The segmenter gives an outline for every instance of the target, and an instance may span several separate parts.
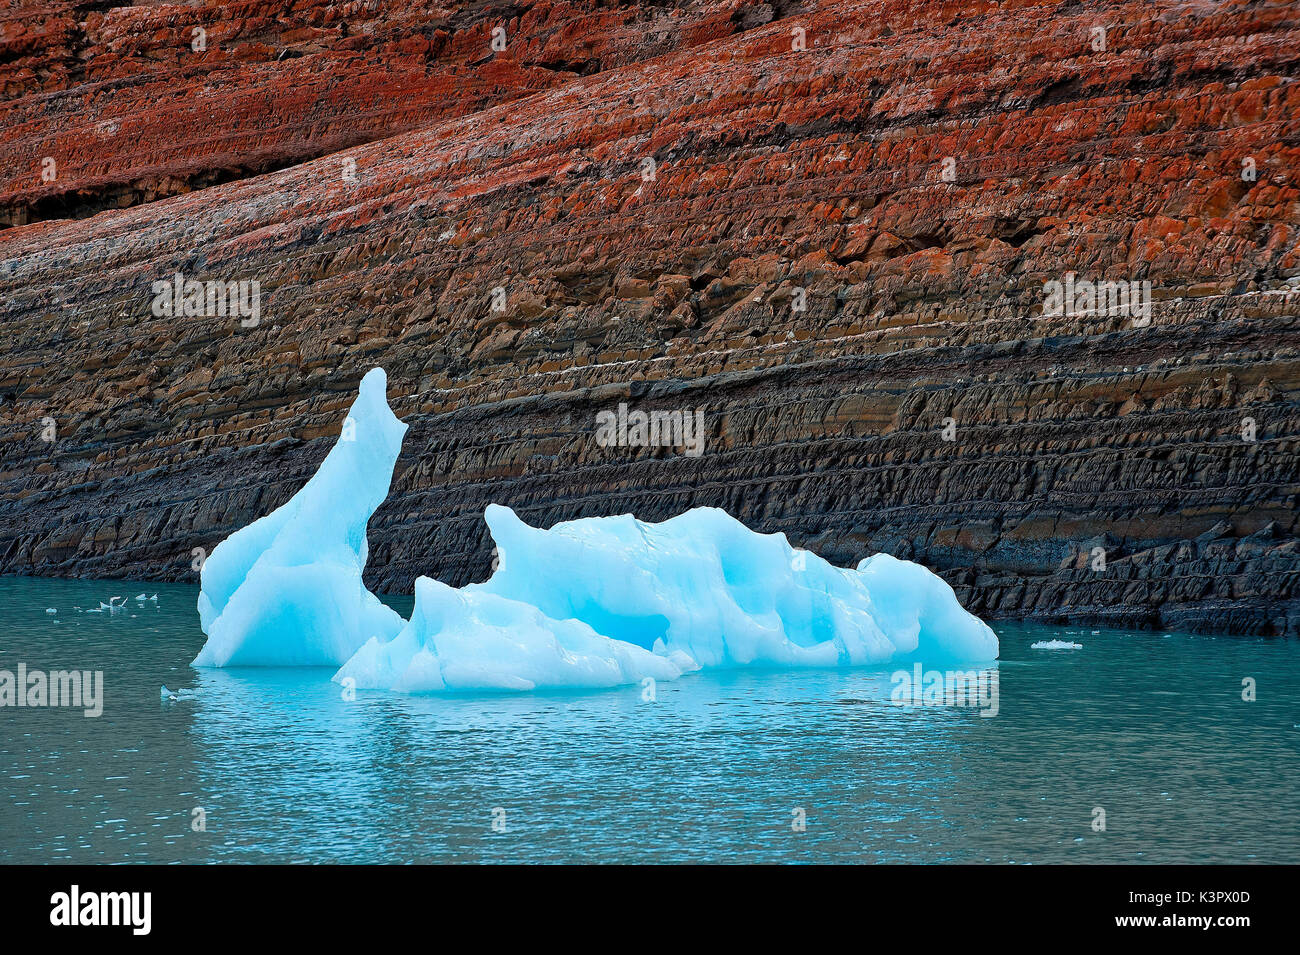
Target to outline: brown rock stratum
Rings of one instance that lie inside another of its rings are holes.
[[[376,588],[406,590],[420,572],[457,584],[487,576],[491,555],[482,508],[504,502],[534,524],[627,511],[650,521],[709,504],[843,564],[882,549],[941,571],[976,614],[1257,634],[1299,633],[1300,383],[1300,16],[1296,3],[539,3],[446,5],[207,3],[183,5],[27,4],[1,18],[0,277],[5,338],[0,375],[0,573],[190,579],[192,555],[285,501],[324,458],[364,370],[386,367],[393,409],[411,426],[388,500],[371,522],[369,578]],[[620,404],[639,410],[703,409],[706,449],[602,447],[595,416]],[[261,316],[154,316],[152,284],[177,272],[194,281],[259,281]],[[1047,314],[1044,282],[1088,280],[1150,282],[1150,315]],[[191,49],[194,24],[206,30],[206,51]]]

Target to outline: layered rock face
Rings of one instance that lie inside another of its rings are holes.
[[[660,18],[633,5],[609,6],[590,1],[519,5],[503,3],[415,4],[402,0],[337,3],[330,0],[304,0],[290,9],[262,0],[135,6],[106,3],[35,5],[21,17],[0,22],[0,84],[6,133],[0,146],[0,225],[90,215],[265,172],[459,116],[563,83],[566,79],[726,36],[740,27],[723,4],[682,3]],[[494,39],[510,53],[496,56]]]
[[[630,511],[652,521],[709,504],[843,564],[882,550],[938,569],[975,614],[1268,635],[1298,632],[1300,213],[1300,22],[1293,3],[887,3],[458,6],[442,10],[363,4],[339,22],[307,3],[295,23],[252,2],[209,69],[188,62],[156,22],[199,7],[52,11],[81,32],[5,50],[7,128],[0,155],[10,228],[0,233],[5,336],[0,381],[0,572],[188,579],[201,549],[288,499],[325,455],[363,372],[386,367],[393,407],[410,426],[390,497],[370,523],[372,584],[405,591],[420,572],[456,585],[487,575],[491,557],[482,508],[504,502],[531,524]],[[179,273],[185,281],[258,282],[259,314],[156,315],[154,283]],[[703,421],[702,449],[673,434],[642,447],[636,413],[656,410]],[[130,143],[84,135],[106,113],[133,124]],[[66,177],[40,182],[40,157],[52,144]],[[370,116],[387,99],[398,116]]]

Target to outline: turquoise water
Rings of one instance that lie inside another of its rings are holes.
[[[0,668],[103,670],[105,690],[103,716],[86,719],[80,709],[0,707],[0,861],[7,862],[578,862],[1296,862],[1299,858],[1300,642],[999,624],[998,713],[990,719],[972,707],[892,705],[890,671],[741,671],[695,674],[657,686],[657,701],[643,701],[641,686],[597,692],[414,698],[364,692],[348,703],[327,671],[197,671],[187,665],[202,644],[192,586],[0,578]],[[76,612],[143,589],[159,600],[109,615]],[[1074,651],[1031,650],[1031,642],[1067,638],[1084,646]],[[1245,677],[1257,680],[1257,701],[1241,700]],[[186,690],[174,703],[158,699],[161,685]],[[195,807],[205,810],[206,831],[192,831]],[[1105,810],[1105,831],[1093,831],[1095,808]]]

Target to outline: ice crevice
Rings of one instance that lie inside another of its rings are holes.
[[[948,583],[920,565],[878,553],[847,569],[790,545],[783,534],[759,534],[718,508],[695,508],[656,524],[625,515],[564,521],[547,530],[531,527],[506,506],[490,504],[484,515],[499,556],[491,579],[457,589],[422,575],[415,583],[415,604],[409,621],[382,603],[361,581],[367,557],[366,523],[387,495],[405,430],[386,402],[386,374],[378,367],[365,375],[338,440],[314,476],[286,504],[223,540],[203,564],[198,609],[207,640],[194,666],[331,666],[336,682],[397,692],[522,691],[549,688],[597,688],[676,678],[687,671],[719,667],[821,667],[993,661],[1000,650],[992,629],[961,607]]]

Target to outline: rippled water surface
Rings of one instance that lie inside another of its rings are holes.
[[[966,707],[892,705],[890,671],[741,671],[695,674],[657,686],[657,702],[644,702],[640,686],[600,692],[419,697],[364,692],[348,703],[327,670],[196,671],[188,665],[202,643],[192,586],[0,578],[0,668],[104,670],[105,704],[99,719],[75,709],[0,708],[0,862],[416,861],[641,862],[1300,862],[1300,828],[1295,815],[1300,783],[1300,642],[999,624],[998,715]],[[159,599],[112,614],[76,612],[143,589]],[[1032,642],[1071,639],[1081,650],[1032,650]],[[1242,680],[1256,679],[1258,700],[1242,701]],[[174,703],[159,700],[162,685],[185,691]],[[196,806],[206,813],[206,832],[191,830]],[[1097,808],[1105,810],[1105,832],[1092,829]]]

